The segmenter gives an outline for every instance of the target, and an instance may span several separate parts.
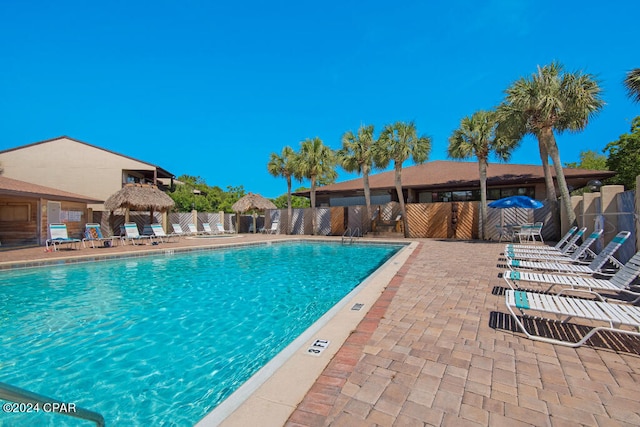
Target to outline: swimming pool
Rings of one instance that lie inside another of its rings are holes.
[[[156,425],[161,424],[192,425],[210,411],[400,248],[396,245],[346,245],[323,243],[296,242],[199,252],[3,272],[0,276],[0,336],[2,381],[102,413],[109,425]],[[40,424],[81,425],[78,421],[60,416],[25,414],[2,414],[2,421],[8,425]]]

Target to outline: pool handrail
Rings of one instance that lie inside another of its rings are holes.
[[[35,404],[42,406],[49,405],[49,409],[46,412],[56,413],[95,422],[97,427],[105,427],[105,421],[102,415],[96,412],[91,411],[74,405],[73,411],[62,411],[61,406],[57,407],[54,404],[64,405],[64,407],[69,407],[69,404],[56,399],[54,399],[1,382],[0,383],[0,399],[16,403]]]
[[[351,245],[356,237],[361,237],[360,230],[359,226],[352,230],[349,226],[345,231],[342,236],[342,243],[344,244],[346,240],[348,240]]]

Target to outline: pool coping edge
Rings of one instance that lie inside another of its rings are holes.
[[[402,248],[348,294],[344,298],[276,356],[222,403],[198,422],[196,427],[260,425],[264,427],[275,427],[284,425],[327,366],[359,324],[365,317],[389,284],[419,245],[418,241],[405,241]],[[327,339],[331,344],[318,356],[311,356],[305,351],[317,339]],[[364,309],[357,311],[350,309],[355,302],[365,304]],[[391,244],[398,244],[398,241],[382,241],[377,239],[372,243]]]

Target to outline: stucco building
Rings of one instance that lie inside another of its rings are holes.
[[[161,189],[166,188],[165,183],[171,183],[175,175],[158,166],[65,136],[51,139],[0,151],[0,164],[4,170],[3,176],[22,181],[87,196],[97,200],[104,201],[128,183],[145,183],[157,185]],[[101,203],[92,203],[87,206],[94,210],[105,210]]]

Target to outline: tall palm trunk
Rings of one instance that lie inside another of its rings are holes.
[[[287,176],[287,207],[288,223],[287,227],[286,234],[291,234],[292,232],[292,193],[291,191],[292,187],[291,176]]]
[[[487,187],[486,183],[487,179],[487,161],[486,157],[479,157],[478,160],[479,167],[480,187],[481,206],[480,215],[480,219],[481,227],[480,234],[483,240],[488,240],[487,219],[488,215],[487,198]]]
[[[554,181],[551,171],[551,167],[549,163],[549,155],[544,138],[543,133],[539,131],[536,134],[538,139],[540,156],[544,175],[547,194],[545,200],[550,201],[552,223],[558,225],[557,229],[560,229],[560,218]]]
[[[402,189],[401,175],[402,167],[402,163],[395,162],[395,186],[400,206],[402,216],[404,231],[404,237],[407,238],[409,237],[409,229],[407,217],[406,210]]]
[[[542,129],[545,144],[553,163],[561,196],[563,208],[565,212],[568,222],[568,226],[576,225],[576,218],[575,213],[571,204],[570,193],[566,181],[558,149],[552,129]]]
[[[555,203],[557,199],[554,182],[549,163],[549,156],[543,136],[540,132],[537,135],[538,139],[540,156],[542,164],[545,181],[546,189],[546,199],[554,203]]]
[[[311,176],[311,191],[310,195],[311,197],[312,219],[312,235],[316,235],[316,178],[315,176]]]
[[[371,226],[371,201],[369,181],[369,166],[365,164],[362,168],[363,177],[364,193],[366,209],[366,216],[367,220],[364,226],[365,230],[362,230],[365,232],[370,230]]]

